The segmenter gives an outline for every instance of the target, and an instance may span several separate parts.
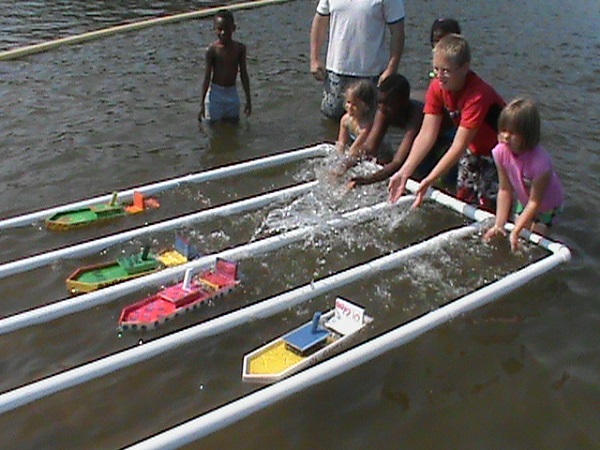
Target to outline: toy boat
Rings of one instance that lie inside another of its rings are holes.
[[[338,296],[335,302],[335,309],[322,314],[317,311],[311,321],[253,351],[245,355],[243,359],[242,376],[243,381],[262,383],[273,383],[308,367],[329,356],[358,332],[367,324],[371,322],[372,318],[364,314],[364,309]]]
[[[150,254],[148,245],[140,253],[124,257],[111,262],[81,267],[72,273],[66,280],[66,286],[71,294],[77,294],[90,292],[151,273],[166,267],[170,267],[183,264],[199,256],[197,249],[182,238],[178,236],[175,241],[174,249],[162,251],[158,255]]]
[[[150,329],[176,316],[197,308],[211,300],[228,293],[240,283],[237,271],[237,263],[217,258],[214,269],[207,270],[192,277],[192,269],[187,269],[183,282],[161,290],[156,294],[124,308],[121,313],[119,320],[119,329],[124,330],[130,329],[134,330],[139,329],[143,330]]]
[[[124,205],[117,202],[118,193],[114,193],[110,202],[106,204],[96,205],[90,206],[68,211],[58,212],[45,220],[46,227],[50,230],[59,231],[63,231],[90,225],[94,223],[106,221],[127,215],[140,213],[149,208],[158,208],[160,205],[157,200],[150,198],[145,198],[141,192],[135,191],[133,197],[133,203],[130,205]]]

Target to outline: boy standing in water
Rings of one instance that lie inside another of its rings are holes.
[[[395,203],[404,192],[406,183],[419,164],[429,152],[439,134],[444,112],[448,113],[457,127],[457,131],[450,147],[438,163],[421,182],[413,206],[417,208],[422,202],[428,188],[458,162],[457,197],[464,202],[494,210],[498,183],[498,178],[491,151],[497,143],[497,119],[505,103],[492,87],[480,78],[470,67],[470,50],[466,40],[458,34],[448,34],[435,45],[433,57],[433,69],[435,76],[427,89],[423,122],[407,159],[399,171],[391,177],[388,187],[391,201]]]
[[[240,77],[245,94],[246,101],[244,110],[246,115],[251,115],[250,86],[246,63],[246,49],[245,45],[231,38],[236,27],[233,15],[229,10],[219,10],[214,17],[214,28],[218,39],[208,47],[205,59],[205,75],[203,84],[201,108],[198,117],[199,122],[205,118],[212,122],[223,120],[237,122],[239,119],[240,101],[236,85],[237,74],[239,69]]]

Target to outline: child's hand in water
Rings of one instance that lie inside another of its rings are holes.
[[[342,163],[338,164],[336,164],[330,171],[330,175],[335,178],[339,178],[345,174],[347,170],[346,166]]]
[[[516,252],[519,248],[519,242],[518,244],[519,238],[519,233],[515,233],[514,229],[509,235],[509,239],[511,247],[512,252]]]
[[[356,181],[354,180],[350,180],[350,181],[346,183],[344,193],[347,193],[351,191],[356,185]]]
[[[504,236],[506,236],[506,232],[503,227],[500,227],[496,225],[495,225],[489,229],[484,235],[483,238],[484,242],[488,242],[495,237],[499,235]]]

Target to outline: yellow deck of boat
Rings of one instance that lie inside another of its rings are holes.
[[[283,340],[279,340],[265,350],[251,359],[249,365],[249,373],[255,375],[274,374],[279,373],[284,371],[305,359],[306,358],[288,349],[284,341]]]
[[[157,256],[158,260],[167,267],[172,267],[184,264],[189,260],[183,255],[177,251],[171,250],[172,251],[167,251]]]

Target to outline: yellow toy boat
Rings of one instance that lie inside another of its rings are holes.
[[[367,324],[371,322],[372,318],[364,314],[364,309],[339,296],[335,303],[335,308],[323,314],[316,312],[311,321],[253,351],[245,355],[243,360],[242,375],[243,381],[261,383],[266,384],[276,382],[290,375],[306,368],[329,356],[363,328]]]

